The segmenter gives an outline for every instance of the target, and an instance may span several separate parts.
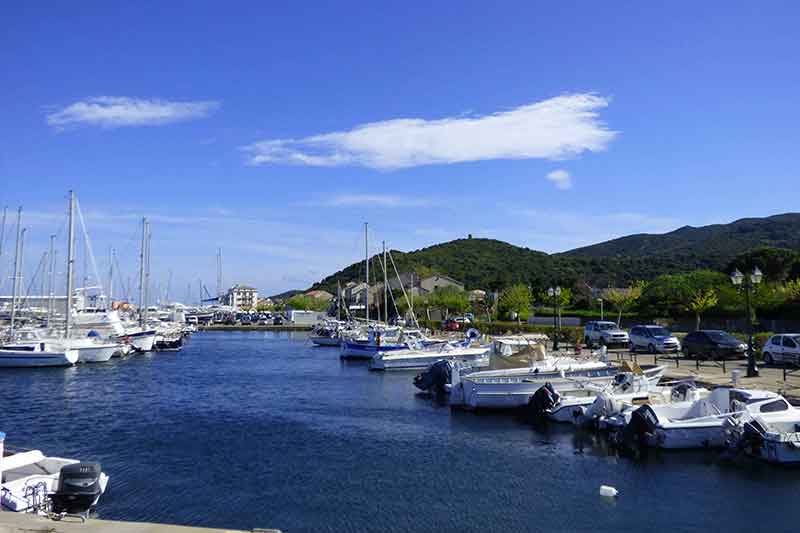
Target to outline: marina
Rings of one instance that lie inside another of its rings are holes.
[[[711,526],[737,529],[742,522],[753,520],[776,531],[786,531],[784,519],[767,507],[737,506],[722,514],[705,512],[708,507],[754,492],[777,503],[791,501],[797,473],[755,461],[731,464],[711,450],[654,451],[639,460],[622,457],[598,435],[559,424],[534,426],[512,414],[462,412],[412,387],[413,372],[369,372],[367,361],[340,361],[337,351],[312,345],[307,332],[252,332],[197,332],[178,354],[145,354],[100,364],[48,369],[9,369],[0,374],[0,385],[8,395],[3,407],[6,444],[99,462],[110,477],[109,489],[99,504],[96,518],[244,529],[266,525],[286,531],[407,531],[421,520],[434,529],[472,531],[542,530],[615,531],[635,516],[657,529],[703,530]],[[596,497],[597,488],[605,483],[616,487],[621,494],[612,506]],[[90,391],[103,391],[103,402],[86,402]],[[59,413],[31,421],[28,412]],[[565,505],[576,511],[568,514],[553,512]],[[678,517],[668,511],[678,505],[684,511]],[[324,468],[308,468],[309,457]],[[499,505],[505,509],[502,519],[495,514]],[[542,513],[550,513],[547,524],[541,523]],[[31,394],[34,386],[48,394]],[[147,435],[147,448],[142,449],[142,436]]]

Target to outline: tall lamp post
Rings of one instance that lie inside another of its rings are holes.
[[[601,321],[605,320],[604,319],[604,303],[603,298],[597,298],[597,302],[598,301],[600,305],[600,309]]]
[[[554,344],[553,349],[555,351],[559,350],[559,343],[560,331],[559,324],[557,319],[558,313],[558,301],[561,294],[561,288],[558,286],[554,287],[556,288],[550,287],[547,292],[548,294],[553,300],[554,326]]]
[[[761,282],[763,275],[761,271],[756,267],[749,276],[745,276],[737,269],[730,275],[732,283],[738,287],[742,287],[745,293],[748,331],[748,347],[747,358],[748,362],[747,371],[747,377],[759,377],[759,371],[756,364],[753,348],[753,331],[752,312],[751,295],[753,288]]]

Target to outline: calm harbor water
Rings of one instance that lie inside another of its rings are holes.
[[[181,353],[159,353],[67,369],[0,371],[0,431],[7,432],[7,447],[40,448],[47,454],[100,461],[112,480],[98,515],[104,518],[237,528],[274,527],[288,532],[407,531],[583,531],[664,530],[686,531],[795,530],[793,507],[800,493],[800,470],[784,470],[761,464],[732,465],[718,461],[714,452],[654,453],[639,461],[616,457],[596,438],[559,425],[537,430],[510,416],[458,413],[414,392],[410,373],[372,373],[365,364],[340,362],[337,350],[311,347],[305,334],[264,332],[196,333]],[[621,497],[612,503],[597,496],[600,484],[615,485]]]

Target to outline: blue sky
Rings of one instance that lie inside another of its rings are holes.
[[[137,218],[148,215],[153,223],[153,279],[164,287],[172,270],[172,297],[183,297],[188,283],[216,286],[215,249],[223,248],[225,283],[251,283],[267,294],[307,285],[363,256],[362,223],[369,220],[375,251],[384,238],[392,248],[410,250],[473,233],[552,253],[634,232],[664,232],[686,224],[698,225],[797,210],[800,73],[796,25],[800,8],[793,2],[672,2],[662,7],[644,3],[534,2],[340,2],[332,3],[222,2],[59,3],[27,2],[3,8],[0,55],[3,72],[0,136],[0,206],[24,206],[27,277],[31,277],[51,232],[61,235],[67,190],[76,189],[101,271],[105,271],[109,247],[115,246],[126,277],[136,272]],[[8,234],[0,264],[1,292],[8,292],[9,250]]]

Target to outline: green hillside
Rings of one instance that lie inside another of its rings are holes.
[[[476,288],[497,290],[519,281],[541,289],[552,283],[567,285],[588,283],[593,286],[624,286],[636,280],[650,280],[661,274],[687,272],[699,269],[725,270],[739,254],[758,248],[769,247],[800,251],[800,213],[791,213],[762,218],[741,219],[731,223],[706,226],[697,228],[687,226],[665,234],[637,234],[557,254],[551,255],[491,239],[460,239],[410,252],[392,251],[399,272],[414,270],[422,274],[433,272],[450,276],[464,283],[468,289]],[[323,279],[312,287],[335,291],[337,279],[342,282],[364,280],[364,265],[361,261]],[[373,268],[382,276],[374,261]]]

